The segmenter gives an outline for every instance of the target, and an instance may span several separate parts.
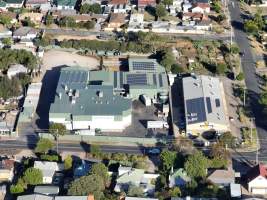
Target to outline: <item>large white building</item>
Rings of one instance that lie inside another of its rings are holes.
[[[184,103],[185,111],[186,129],[186,133],[196,135],[201,134],[206,131],[210,131],[225,132],[229,130],[229,119],[227,116],[227,111],[225,98],[223,85],[221,81],[217,78],[202,75],[200,76],[195,76],[183,78],[183,87]]]

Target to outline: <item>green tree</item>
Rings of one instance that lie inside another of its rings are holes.
[[[265,25],[262,15],[262,10],[258,8],[254,16],[253,22],[254,20],[255,24],[257,24],[258,27],[261,31],[263,29]]]
[[[69,155],[65,158],[64,163],[64,169],[67,170],[71,169],[72,167],[73,160],[71,155]]]
[[[61,18],[59,22],[59,26],[62,27],[67,27],[74,28],[76,27],[76,23],[74,18],[72,17],[66,16],[62,18]]]
[[[16,97],[20,95],[21,91],[21,89],[19,81],[16,77],[14,77],[11,79],[7,78],[7,76],[2,76],[4,77],[0,77],[0,97],[1,97],[6,100],[7,99],[12,97]]]
[[[90,147],[90,152],[93,157],[101,157],[102,153],[102,152],[99,145],[95,145],[93,143]]]
[[[181,195],[181,191],[179,187],[174,187],[170,189],[170,193],[171,197],[180,197]]]
[[[244,80],[244,73],[240,72],[236,77],[236,80],[240,81]]]
[[[95,3],[90,6],[90,11],[93,13],[97,14],[101,14],[102,12],[101,5],[97,3]]]
[[[56,136],[61,135],[61,136],[66,134],[66,126],[64,124],[60,123],[54,123],[50,124],[49,128],[49,132],[54,135]]]
[[[84,23],[83,26],[85,28],[89,30],[94,28],[95,26],[95,22],[93,21],[88,21]]]
[[[31,83],[31,79],[30,75],[24,73],[20,73],[19,75],[18,73],[18,78],[22,87],[24,88],[29,84]]]
[[[110,179],[108,172],[108,168],[102,163],[96,163],[95,165],[94,163],[90,172],[90,174],[95,175],[96,175],[102,178],[104,183],[106,186],[109,185]]]
[[[52,155],[44,154],[40,156],[40,159],[46,161],[51,161],[58,162],[59,160],[59,156],[57,155]]]
[[[174,165],[174,163],[176,159],[176,153],[177,152],[173,151],[164,150],[160,155],[160,160],[162,165],[163,171],[168,172],[169,172]]]
[[[91,13],[100,14],[102,13],[102,9],[100,4],[96,3],[95,3],[91,5],[87,4],[83,4],[80,9],[80,13],[83,14],[87,14]]]
[[[46,16],[45,23],[48,27],[49,26],[52,24],[53,24],[54,20],[52,15],[50,14],[49,14]]]
[[[228,147],[231,148],[232,148],[236,146],[236,138],[229,132],[225,132],[227,133],[223,133],[220,137],[219,140],[223,145]]]
[[[143,189],[140,187],[134,186],[136,185],[130,185],[127,192],[127,195],[133,197],[143,197],[144,195]]]
[[[259,103],[262,105],[266,106],[267,104],[267,91],[263,91],[265,92],[262,92],[259,99]]]
[[[216,17],[216,21],[219,23],[224,22],[222,21],[226,20],[226,16],[224,14],[220,14]]]
[[[185,71],[184,70],[179,64],[175,63],[176,64],[172,64],[171,68],[171,72],[175,74],[181,73]]]
[[[45,138],[41,138],[38,142],[36,146],[35,151],[37,153],[43,153],[41,154],[45,153],[44,154],[48,153],[48,151],[54,147],[54,145],[51,140]]]
[[[227,71],[227,67],[225,63],[219,63],[218,65],[217,63],[216,69],[216,73],[220,75],[226,74],[224,73]]]
[[[93,194],[95,199],[96,200],[100,200],[103,195],[103,191],[105,188],[105,186],[102,178],[96,175],[87,175],[89,176],[84,176],[78,179],[77,179],[71,183],[69,188],[68,191],[68,195],[79,196],[88,196],[89,194]]]
[[[31,20],[29,17],[27,17],[23,20],[22,21],[23,26],[34,27],[35,27],[35,23],[32,21]]]
[[[185,163],[185,169],[188,175],[192,178],[202,178],[206,176],[206,172],[208,165],[208,159],[201,153],[203,152],[198,151],[192,155],[190,155]]]
[[[230,48],[230,52],[234,54],[238,54],[240,51],[239,47],[235,44],[233,44]]]
[[[14,185],[13,183],[10,187],[10,193],[13,194],[19,194],[24,192],[24,188],[23,185],[17,183],[17,184]]]
[[[254,21],[255,20],[247,20],[244,24],[244,28],[246,32],[251,33],[257,33],[259,31],[259,27],[258,26]]]
[[[2,14],[0,14],[0,23],[6,26],[12,25],[11,24],[12,18],[9,16]]]
[[[29,168],[25,171],[25,172],[23,176],[23,180],[24,180],[26,184],[32,185],[36,185],[44,183],[43,182],[43,175],[41,170],[39,169],[37,169],[33,167]]]
[[[221,7],[219,3],[220,2],[214,1],[212,7],[212,8],[215,12],[220,13],[221,9]]]
[[[160,64],[165,67],[166,71],[170,71],[172,67],[172,65],[176,64],[175,63],[175,59],[173,55],[173,54],[170,49],[166,49],[168,50],[164,50],[162,53],[161,60]]]
[[[169,7],[169,6],[173,4],[173,0],[163,0],[162,2],[164,5]]]
[[[167,14],[167,12],[165,6],[161,3],[157,5],[156,8],[156,17],[160,18],[166,16]]]
[[[4,38],[2,41],[2,43],[6,46],[11,46],[12,45],[12,41],[11,38]]]

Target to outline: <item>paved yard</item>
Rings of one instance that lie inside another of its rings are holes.
[[[231,123],[231,121],[229,122],[230,124],[231,133],[235,136],[240,138],[241,137],[240,128],[244,126],[239,120],[238,117],[237,110],[237,106],[240,105],[240,100],[239,102],[238,98],[233,95],[233,91],[232,84],[235,82],[225,77],[222,77],[221,79],[223,83],[227,106],[228,114],[229,117],[233,117],[233,121]]]

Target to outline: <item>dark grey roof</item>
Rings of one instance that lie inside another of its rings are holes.
[[[199,98],[198,98],[186,100],[187,114],[188,124],[191,124],[201,122],[205,122],[207,119],[205,109],[205,104],[204,99],[205,98],[201,97]]]

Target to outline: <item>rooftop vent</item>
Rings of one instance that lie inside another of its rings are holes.
[[[101,98],[103,97],[103,92],[101,91],[97,91],[97,96]]]
[[[60,100],[62,97],[62,93],[60,92],[58,95]]]

